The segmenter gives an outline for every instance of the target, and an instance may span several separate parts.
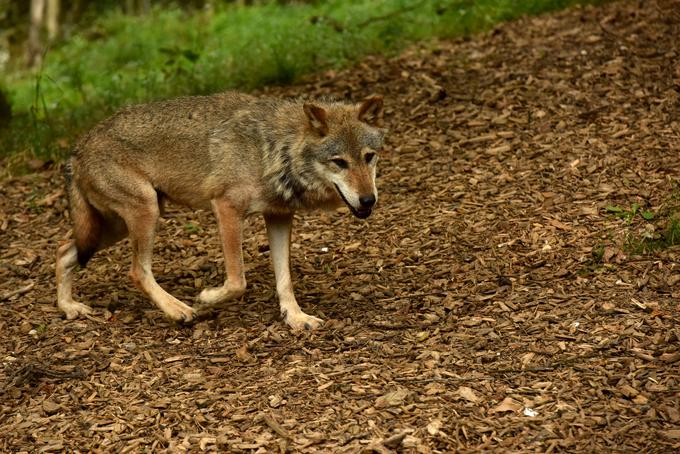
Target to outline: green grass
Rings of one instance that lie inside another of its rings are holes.
[[[624,237],[620,243],[624,251],[630,255],[641,255],[650,254],[669,247],[680,245],[680,184],[676,184],[670,195],[658,209],[655,213],[649,209],[644,209],[637,203],[632,203],[629,208],[624,208],[618,205],[609,205],[604,209],[608,215],[617,217],[625,224]],[[601,263],[604,255],[604,245],[600,244],[593,249],[593,263]]]
[[[641,232],[630,232],[626,234],[624,248],[627,253],[631,255],[643,255],[652,254],[658,251],[674,246],[680,245],[680,213],[675,213],[663,219],[656,225],[650,224],[650,228]]]
[[[633,210],[623,210],[627,215],[623,216],[613,213],[608,206],[606,211],[619,217],[625,222],[626,230],[622,238],[610,237],[606,242],[599,242],[593,247],[590,257],[583,262],[578,274],[583,277],[616,270],[617,264],[606,258],[607,249],[611,248],[614,252],[620,251],[629,256],[637,256],[652,255],[673,246],[680,246],[680,207],[654,214],[653,219],[646,219],[641,215],[637,218],[628,216]]]
[[[154,9],[147,16],[135,17],[112,11],[100,17],[86,28],[50,49],[41,68],[32,72],[16,70],[0,76],[0,84],[8,93],[14,114],[9,127],[0,125],[0,159],[4,158],[4,166],[17,172],[19,164],[29,158],[60,159],[66,154],[75,137],[122,105],[188,94],[202,94],[231,89],[249,90],[268,84],[288,84],[311,72],[345,66],[368,54],[396,52],[412,42],[429,38],[465,35],[487,29],[500,21],[593,1],[573,0],[332,0],[323,2],[282,5],[272,2],[248,7],[224,6],[214,10],[189,13],[180,9]]]
[[[649,211],[643,211],[639,212],[640,217],[638,222],[644,223],[642,229],[638,229],[637,233],[630,232],[627,236],[625,244],[625,249],[631,254],[638,255],[654,253],[656,251],[680,245],[680,185],[676,184],[675,188],[668,199],[662,205],[657,213],[652,213]],[[631,225],[632,220],[627,223]]]

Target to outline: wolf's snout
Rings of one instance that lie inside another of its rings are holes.
[[[359,197],[359,201],[362,209],[368,209],[372,208],[375,204],[376,203],[376,199],[374,195],[370,194],[371,195],[363,196]]]

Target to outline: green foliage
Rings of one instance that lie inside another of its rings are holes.
[[[606,212],[623,220],[628,228],[625,239],[625,250],[631,254],[646,254],[670,247],[680,245],[680,185],[676,185],[669,198],[661,205],[656,213],[650,210],[645,210],[637,203],[632,203],[629,209],[625,209],[617,205],[609,205],[605,208]]]
[[[146,16],[131,16],[112,10],[92,22],[91,26],[48,50],[42,68],[34,72],[14,71],[1,77],[0,84],[5,86],[11,100],[13,115],[10,133],[0,133],[0,156],[19,153],[51,160],[64,155],[72,138],[123,105],[189,94],[203,94],[230,89],[248,90],[268,84],[287,84],[312,71],[345,66],[367,54],[395,52],[411,42],[432,37],[449,37],[484,30],[501,21],[585,2],[580,0],[333,0],[324,2],[283,5],[276,1],[245,7],[224,5],[211,9],[189,12],[176,8],[155,8]]]
[[[195,224],[191,222],[187,222],[189,223],[184,224],[184,228],[187,233],[192,234],[201,233],[204,231],[203,230],[200,226]]]
[[[591,255],[582,265],[577,273],[581,276],[589,276],[595,274],[606,272],[608,270],[613,268],[613,266],[604,262],[605,253],[606,249],[606,245],[602,243],[598,243],[591,251]]]
[[[645,254],[650,253],[670,247],[680,245],[680,219],[677,212],[664,219],[657,228],[646,231],[640,235],[629,235],[626,244],[626,249],[634,254]]]
[[[618,233],[610,232],[607,241],[595,244],[588,259],[583,262],[578,274],[584,276],[607,272],[616,269],[616,261],[611,261],[625,252],[625,255],[640,255],[651,254],[667,248],[680,245],[680,183],[678,183],[669,197],[655,212],[643,209],[639,203],[632,203],[628,209],[622,207],[618,205],[609,205],[604,208],[604,212],[611,216],[621,219],[625,225],[622,239]]]
[[[638,213],[644,220],[648,221],[652,221],[655,217],[654,213],[648,210],[640,211],[640,205],[634,202],[628,210],[622,208],[618,206],[610,205],[605,208],[607,212],[611,213],[620,218],[624,219],[629,226],[635,217]]]

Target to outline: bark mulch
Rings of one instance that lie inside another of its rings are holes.
[[[58,170],[46,170],[4,182],[0,190],[0,452],[140,452],[144,451],[297,452],[676,452],[680,447],[680,250],[677,246],[636,255],[636,243],[661,234],[680,199],[680,1],[613,2],[505,24],[482,36],[415,47],[395,58],[371,57],[348,71],[324,73],[294,87],[267,89],[277,95],[326,94],[357,99],[374,92],[386,95],[390,140],[379,164],[381,199],[373,216],[363,223],[345,212],[303,215],[297,218],[292,254],[297,295],[304,310],[327,320],[319,331],[293,334],[281,322],[261,219],[250,220],[244,237],[249,291],[211,319],[186,327],[171,324],[136,291],[127,278],[129,247],[124,243],[96,256],[86,270],[78,273],[76,297],[97,306],[95,317],[65,322],[55,308],[54,253],[58,242],[67,236],[66,203]],[[160,227],[154,268],[160,284],[179,297],[192,302],[202,287],[220,284],[224,272],[213,215],[171,207]]]

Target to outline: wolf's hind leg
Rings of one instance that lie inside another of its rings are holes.
[[[213,210],[216,216],[222,245],[226,274],[224,283],[221,287],[207,288],[200,293],[199,300],[208,306],[212,306],[228,300],[240,298],[244,293],[246,288],[246,281],[244,271],[242,248],[242,228],[243,212],[234,208],[229,202],[217,199],[212,201]]]
[[[80,316],[92,313],[92,309],[87,305],[74,301],[72,297],[72,288],[73,274],[78,264],[78,253],[75,245],[75,241],[72,240],[67,243],[59,247],[57,251],[56,270],[57,292],[57,307],[66,315],[67,319],[74,319]]]
[[[270,246],[270,250],[275,273],[277,293],[279,298],[281,314],[287,324],[294,330],[318,328],[323,322],[321,319],[305,314],[299,306],[294,295],[289,262],[292,221],[292,215],[281,216],[273,215],[265,215],[265,219]]]
[[[86,262],[96,252],[106,248],[126,237],[127,230],[123,220],[114,215],[106,218],[98,218],[100,224],[97,228],[97,235],[90,237],[86,250],[79,253],[77,245],[82,238],[82,210],[78,218],[74,216],[74,229],[75,239],[59,247],[57,251],[56,268],[57,294],[57,307],[65,314],[68,319],[74,319],[81,315],[92,313],[92,308],[87,305],[74,301],[72,297],[72,290],[73,274],[80,261]]]
[[[137,288],[147,295],[157,307],[165,313],[167,317],[175,321],[188,322],[192,320],[194,315],[194,310],[162,289],[155,279],[152,272],[152,251],[156,225],[159,215],[159,208],[156,193],[150,188],[150,197],[146,198],[146,203],[129,205],[124,211],[119,213],[126,222],[133,250],[132,265],[130,276]]]

